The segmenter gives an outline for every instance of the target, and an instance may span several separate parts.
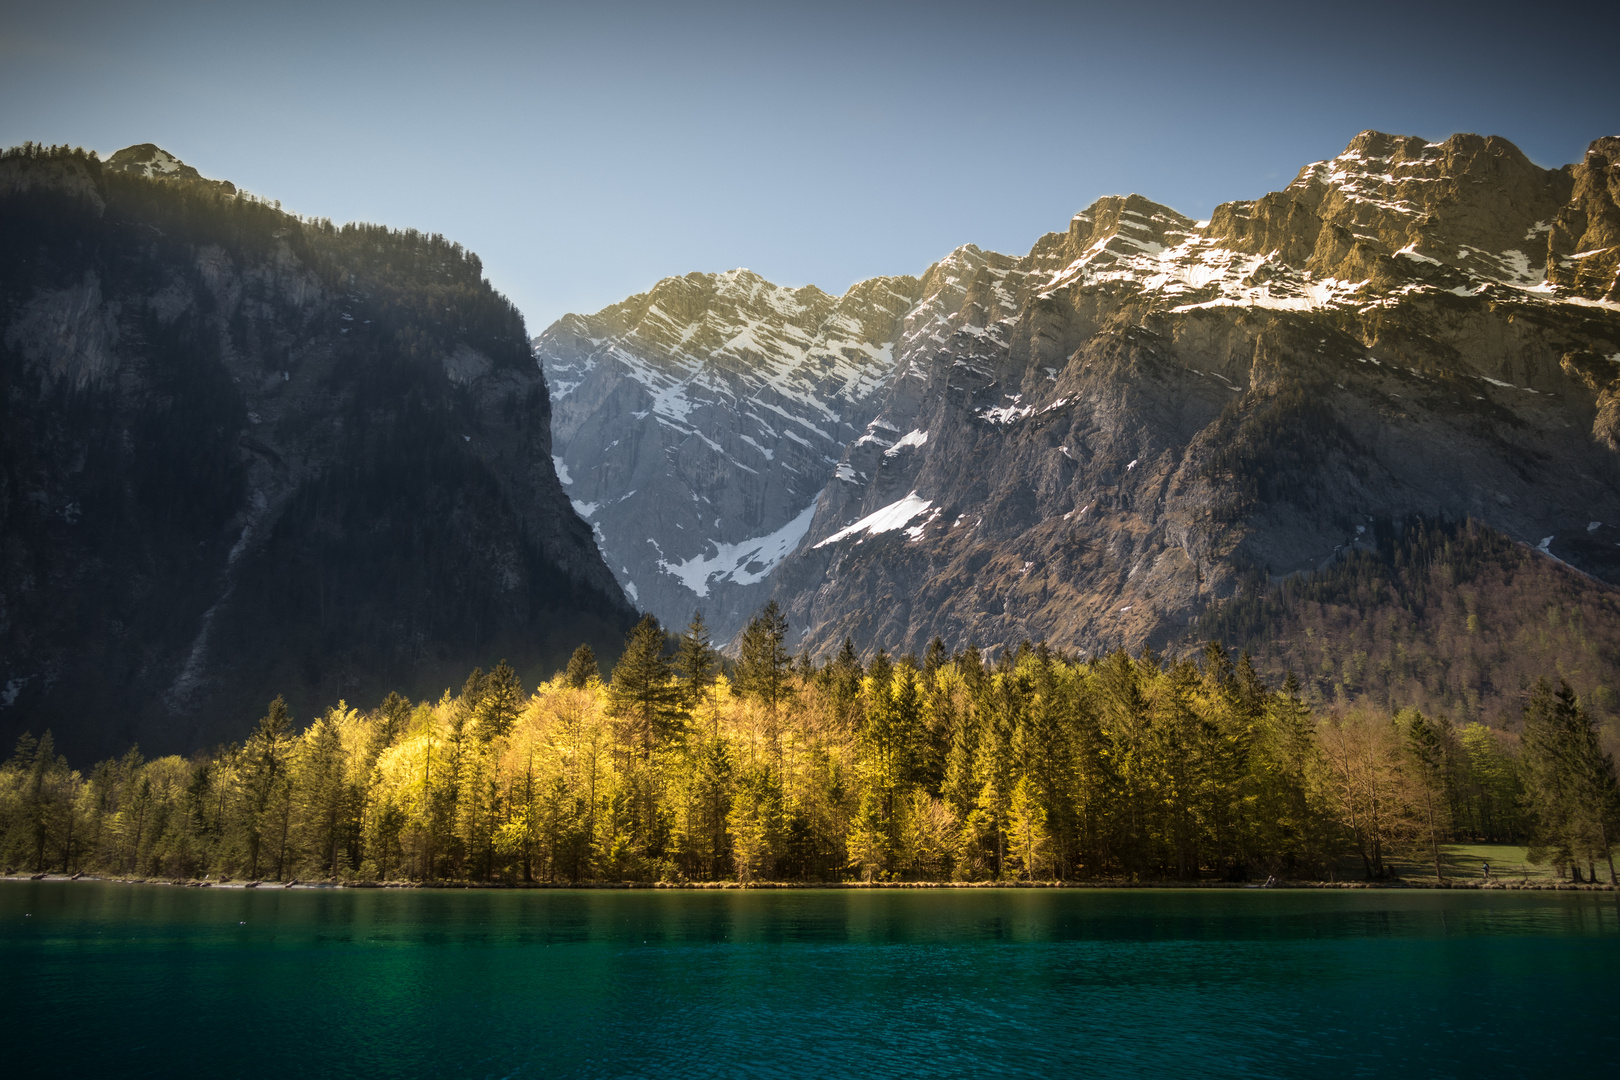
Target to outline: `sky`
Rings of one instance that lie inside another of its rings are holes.
[[[1591,139],[1620,132],[1620,83],[1611,66],[1620,5],[1161,3],[705,3],[508,4],[124,2],[0,0],[0,144],[64,143],[102,152],[152,141],[199,169],[302,214],[442,233],[480,254],[490,281],[522,309],[532,335],[567,311],[593,312],[672,275],[745,266],[782,285],[815,284],[835,294],[874,274],[918,273],[962,243],[1018,254],[1101,195],[1136,192],[1201,219],[1218,203],[1284,187],[1305,163],[1335,155],[1363,128],[1440,139],[1460,130],[1505,136],[1545,167],[1579,160]]]

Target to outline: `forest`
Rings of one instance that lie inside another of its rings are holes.
[[[1540,677],[1567,681],[1597,720],[1613,725],[1620,710],[1620,593],[1476,520],[1449,520],[1415,515],[1400,521],[1371,520],[1358,540],[1324,568],[1272,583],[1268,570],[1257,566],[1229,599],[1209,606],[1192,626],[1190,645],[1213,638],[1252,653],[1263,676],[1278,680],[1295,671],[1310,701],[1375,704],[1393,712],[1406,706],[1465,722],[1517,722],[1526,691]]]
[[[588,645],[560,673],[530,693],[504,661],[433,702],[392,695],[366,712],[340,701],[300,730],[279,697],[242,742],[204,753],[147,760],[135,748],[82,774],[55,751],[49,735],[24,737],[0,771],[0,857],[8,867],[163,879],[395,881],[522,884],[595,882],[1102,881],[1393,878],[1398,858],[1443,872],[1439,846],[1457,839],[1529,844],[1531,858],[1576,881],[1615,880],[1612,851],[1620,829],[1620,786],[1599,726],[1572,690],[1540,680],[1528,695],[1517,732],[1405,710],[1337,709],[1316,715],[1292,676],[1267,686],[1249,660],[1211,641],[1197,662],[1123,653],[1082,661],[1027,642],[989,662],[974,648],[952,656],[937,639],[923,657],[876,655],[864,664],[849,643],[825,665],[787,652],[787,621],[772,603],[748,624],[734,661],[717,654],[700,614],[677,636],[647,615],[630,633],[619,661],[605,677]]]

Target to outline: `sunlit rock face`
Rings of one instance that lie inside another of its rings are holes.
[[[1614,140],[1600,140],[1579,166],[1541,170],[1505,141],[1462,135],[1438,144],[1365,132],[1334,160],[1309,164],[1284,191],[1221,207],[1202,223],[1136,196],[1100,200],[1009,265],[981,270],[933,343],[903,355],[866,440],[850,444],[797,552],[773,574],[773,587],[811,651],[827,652],[847,634],[864,643],[918,649],[937,634],[954,646],[1045,638],[1074,651],[1175,644],[1198,612],[1258,583],[1318,567],[1366,536],[1371,520],[1417,514],[1475,518],[1611,583],[1620,579],[1620,478],[1614,445],[1620,318],[1613,287]]]
[[[1441,143],[1363,132],[1336,159],[1308,164],[1286,189],[1193,220],[1139,196],[1103,198],[1018,258],[963,247],[916,278],[874,279],[841,298],[774,287],[745,272],[674,279],[595,316],[564,318],[536,342],[556,403],[554,435],[570,493],[592,522],[609,564],[643,605],[674,621],[700,605],[729,633],[768,596],[784,604],[800,645],[823,655],[849,634],[862,648],[919,649],[937,634],[954,648],[1044,638],[1073,651],[1175,644],[1202,610],[1292,573],[1316,569],[1369,535],[1372,520],[1418,514],[1474,518],[1612,584],[1620,579],[1620,304],[1616,295],[1618,141],[1599,139],[1579,165],[1543,170],[1502,139],[1460,135]]]

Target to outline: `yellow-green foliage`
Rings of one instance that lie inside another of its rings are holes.
[[[26,740],[0,771],[0,828],[8,864],[157,876],[297,877],[542,882],[593,880],[1005,880],[1101,877],[1177,878],[1326,875],[1356,864],[1369,877],[1385,876],[1452,839],[1518,841],[1532,834],[1515,740],[1474,723],[1460,730],[1414,713],[1344,712],[1316,719],[1292,681],[1275,690],[1212,644],[1199,665],[1122,654],[1076,662],[1027,645],[987,667],[976,653],[860,664],[849,653],[819,669],[764,649],[742,692],[721,673],[690,683],[651,647],[603,680],[580,666],[529,691],[518,689],[508,668],[474,672],[460,692],[413,704],[395,696],[366,712],[341,702],[295,732],[278,701],[245,742],[209,755],[143,761],[136,751],[79,775],[44,741]],[[1579,805],[1579,844],[1555,849],[1598,861],[1613,811],[1601,783]],[[1570,696],[1562,732],[1586,730]],[[1583,766],[1597,778],[1613,761],[1590,755]]]

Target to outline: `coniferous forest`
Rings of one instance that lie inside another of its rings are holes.
[[[1597,725],[1568,686],[1535,685],[1516,733],[1405,710],[1313,713],[1292,676],[1273,686],[1212,641],[1198,663],[1122,653],[1082,661],[1027,643],[989,663],[974,648],[953,657],[938,641],[921,657],[859,659],[850,644],[824,666],[785,650],[788,625],[773,603],[749,623],[734,663],[715,652],[700,614],[677,636],[647,616],[634,628],[610,673],[582,645],[564,671],[530,693],[504,661],[433,702],[392,695],[368,711],[340,702],[301,728],[278,697],[241,742],[189,757],[144,759],[137,748],[80,773],[55,752],[50,736],[24,738],[0,771],[0,855],[11,868],[169,879],[400,881],[452,883],[965,881],[1167,881],[1394,877],[1393,859],[1430,863],[1443,876],[1439,845],[1461,839],[1529,844],[1531,857],[1578,881],[1615,880],[1612,851],[1620,832],[1620,787]]]

